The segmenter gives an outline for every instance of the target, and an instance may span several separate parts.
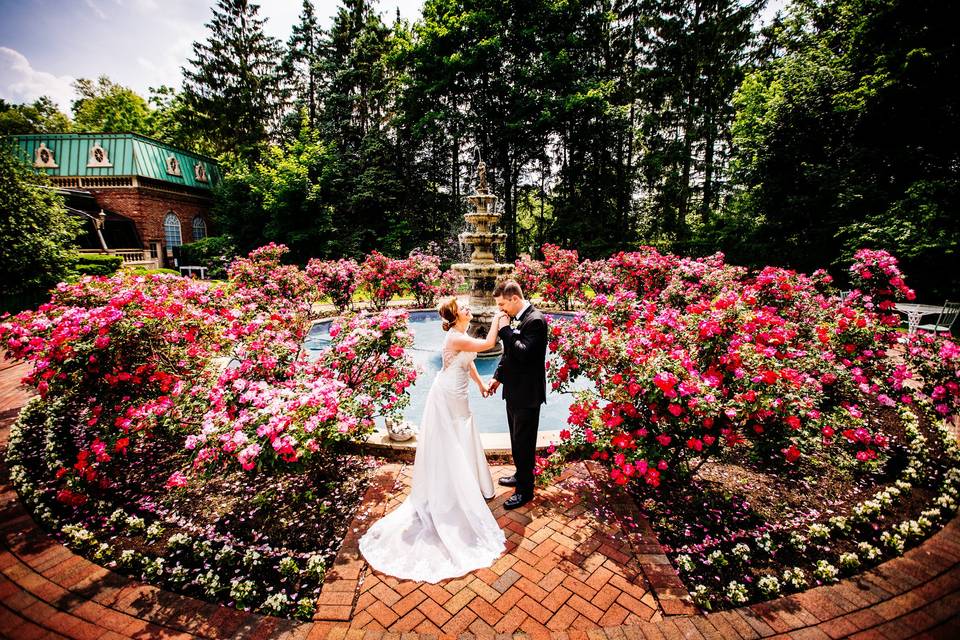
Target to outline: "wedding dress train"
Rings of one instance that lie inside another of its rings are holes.
[[[372,525],[359,542],[360,551],[374,570],[399,578],[434,582],[463,575],[471,571],[491,565],[505,549],[505,537],[484,499],[495,495],[494,485],[468,402],[469,368],[477,353],[448,349],[449,335],[443,346],[443,369],[438,372],[428,394],[420,426],[410,494],[400,506]]]

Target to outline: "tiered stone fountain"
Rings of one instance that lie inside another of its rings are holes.
[[[472,248],[469,262],[451,265],[453,269],[462,274],[471,287],[469,303],[473,316],[467,333],[484,340],[497,307],[492,294],[498,278],[512,272],[514,265],[495,262],[493,251],[494,247],[502,244],[506,238],[506,233],[491,231],[501,216],[496,207],[498,198],[490,192],[487,181],[485,164],[482,160],[477,167],[478,180],[474,194],[466,197],[474,210],[464,215],[467,223],[475,228],[460,234],[460,242]],[[479,357],[493,357],[502,354],[502,345],[498,343],[490,350],[480,353]]]

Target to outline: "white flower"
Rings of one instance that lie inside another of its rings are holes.
[[[190,537],[182,533],[175,533],[167,540],[167,545],[171,550],[175,550],[179,548],[191,547],[191,542]]]
[[[834,566],[825,560],[819,560],[813,572],[817,578],[825,582],[832,582],[836,580],[839,572]]]
[[[276,615],[282,614],[288,603],[288,598],[285,593],[277,593],[268,597],[263,603],[260,608],[264,613],[278,614]]]
[[[796,567],[785,569],[782,577],[785,583],[796,589],[804,589],[807,585],[807,581],[804,575],[803,569]]]
[[[746,586],[736,581],[731,581],[727,586],[725,590],[727,596],[733,604],[743,604],[747,602],[749,598],[749,595]]]
[[[294,558],[287,556],[282,559],[279,564],[279,570],[281,574],[289,576],[295,575],[299,572],[299,568]]]
[[[255,583],[249,580],[243,580],[235,579],[231,581],[230,597],[239,603],[247,601],[255,592],[256,588]]]
[[[779,580],[773,576],[762,576],[757,583],[759,589],[765,596],[772,596],[778,594],[781,588]]]
[[[136,532],[144,529],[145,525],[144,519],[136,516],[130,516],[125,519],[125,526],[133,532]]]
[[[744,543],[739,543],[735,545],[731,551],[731,554],[738,558],[740,561],[745,562],[749,560],[751,553],[750,547]]]
[[[76,547],[82,547],[89,543],[95,542],[94,535],[89,531],[80,525],[71,524],[64,527],[62,532],[66,534],[71,544]]]
[[[828,527],[819,523],[813,523],[808,528],[809,537],[815,540],[825,540],[829,538],[830,532]]]
[[[860,542],[858,545],[858,550],[869,560],[877,560],[881,555],[881,550],[867,542]]]
[[[162,525],[159,521],[155,521],[147,528],[146,532],[146,536],[148,541],[156,541],[163,535],[164,529]]]
[[[706,585],[698,584],[693,589],[691,592],[691,596],[695,603],[703,609],[708,610],[712,609],[712,604],[710,600],[710,590]]]
[[[695,569],[695,565],[690,556],[686,554],[682,554],[676,557],[676,561],[677,567],[682,571],[687,573],[691,572]]]
[[[709,553],[706,560],[707,564],[714,566],[721,567],[727,566],[728,562],[721,550],[717,549]]]
[[[860,559],[856,553],[847,552],[842,554],[839,558],[839,563],[842,568],[848,570],[856,569],[860,564]]]

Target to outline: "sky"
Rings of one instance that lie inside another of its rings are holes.
[[[15,103],[30,101],[47,94],[67,113],[75,96],[71,84],[76,78],[95,78],[103,74],[145,96],[150,88],[164,84],[180,88],[181,68],[191,54],[193,42],[205,40],[214,0],[0,0],[0,98]],[[303,0],[261,0],[260,15],[267,18],[265,31],[284,42],[288,39],[292,25],[298,21]],[[377,5],[381,15],[391,22],[398,7],[402,17],[411,21],[419,19],[422,0],[378,0]],[[329,26],[339,4],[336,0],[315,0],[314,5],[324,27]]]
[[[75,95],[71,85],[76,78],[92,78],[107,75],[115,82],[129,87],[146,97],[150,88],[164,84],[180,88],[181,69],[192,52],[192,42],[206,39],[213,0],[0,0],[0,98],[12,103],[30,102],[43,95],[49,96],[68,114]],[[261,0],[259,13],[267,19],[265,30],[285,43],[301,11],[302,0]],[[412,22],[420,17],[423,0],[377,0],[378,10],[390,22],[398,8],[402,17]],[[329,25],[339,3],[335,0],[315,0],[314,5],[324,27]],[[770,17],[787,0],[772,0],[761,18]]]

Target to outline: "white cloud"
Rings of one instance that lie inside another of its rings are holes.
[[[97,15],[100,19],[104,20],[108,19],[106,13],[92,0],[85,0],[85,3],[89,9],[90,8],[93,13]]]
[[[44,95],[49,97],[60,106],[61,110],[68,111],[71,103],[75,96],[72,86],[74,78],[70,76],[58,76],[34,69],[25,56],[13,49],[6,47],[0,47],[0,98],[16,103],[30,102]]]

